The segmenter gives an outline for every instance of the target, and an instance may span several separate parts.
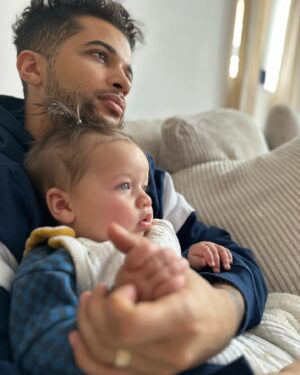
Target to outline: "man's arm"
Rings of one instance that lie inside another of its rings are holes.
[[[207,267],[197,272],[211,283],[222,283],[231,285],[240,292],[245,304],[245,316],[236,334],[238,334],[259,324],[263,313],[267,295],[267,290],[263,275],[251,250],[242,247],[233,242],[230,236],[226,231],[216,227],[207,227],[197,219],[195,211],[188,203],[182,195],[176,192],[170,175],[164,171],[155,167],[153,159],[148,155],[150,167],[149,188],[149,193],[152,199],[154,212],[156,217],[168,219],[173,225],[179,239],[184,256],[186,256],[191,245],[201,241],[208,241],[216,243],[227,248],[231,251],[233,258],[233,263],[229,272],[221,272],[217,274]]]
[[[298,360],[293,363],[285,367],[278,372],[274,373],[266,374],[269,375],[299,375],[300,373],[300,360]]]
[[[31,186],[24,172],[20,166],[6,158],[4,155],[0,154],[0,360],[0,373],[10,375],[18,372],[16,368],[10,362],[12,359],[10,348],[8,332],[8,321],[10,302],[10,289],[12,280],[18,264],[22,256],[24,245],[31,226],[36,225],[38,219],[35,201]]]
[[[137,292],[132,284],[116,290],[110,294],[105,293],[102,288],[96,288],[93,292],[85,294],[81,300],[77,319],[79,331],[72,336],[72,342],[73,350],[78,366],[89,375],[101,374],[100,369],[110,360],[111,368],[109,373],[113,375],[121,374],[118,369],[113,368],[114,355],[118,349],[127,350],[131,355],[131,360],[126,369],[129,373],[156,375],[175,374],[185,369],[198,366],[201,375],[201,365],[209,358],[223,349],[234,335],[240,323],[243,313],[243,301],[239,293],[230,286],[222,286],[214,287],[192,270],[186,272],[187,284],[185,288],[153,302],[143,303],[135,303]],[[144,249],[152,245],[145,239],[123,231],[110,232],[111,239],[119,249],[130,246],[136,249]]]
[[[224,284],[221,282],[219,283],[212,283],[212,286],[227,294],[227,297],[229,297],[233,306],[235,313],[236,331],[238,331],[239,327],[240,327],[244,317],[245,313],[245,303],[243,298],[239,290],[228,284]],[[227,299],[228,303],[230,303],[231,302]]]

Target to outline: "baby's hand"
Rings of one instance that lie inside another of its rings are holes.
[[[184,273],[189,268],[188,263],[185,258],[179,257],[171,250],[166,248],[160,248],[152,247],[151,254],[147,253],[147,258],[140,268],[134,270],[126,268],[126,262],[120,269],[117,274],[115,282],[116,287],[126,284],[131,283],[135,285],[138,291],[138,301],[149,301],[157,299],[165,295],[175,292],[184,287],[186,282]]]
[[[233,261],[232,255],[229,249],[217,244],[210,242],[203,242],[205,241],[192,245],[188,254],[188,260],[192,268],[197,269],[201,269],[206,266],[211,266],[214,272],[220,272],[220,262],[225,270],[229,270]]]

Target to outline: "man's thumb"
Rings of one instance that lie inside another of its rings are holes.
[[[107,230],[107,234],[109,238],[120,251],[126,254],[130,252],[130,250],[134,247],[139,243],[140,237],[136,236],[136,235],[129,232],[128,230],[116,223],[112,223],[108,226]]]

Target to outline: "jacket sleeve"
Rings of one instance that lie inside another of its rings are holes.
[[[150,180],[149,193],[152,198],[156,217],[169,220],[173,225],[178,237],[182,250],[183,256],[187,256],[189,248],[192,244],[202,241],[210,241],[226,247],[232,252],[233,258],[233,264],[230,271],[222,271],[219,273],[215,273],[208,267],[197,272],[211,283],[218,282],[223,282],[231,284],[240,291],[245,300],[246,308],[244,319],[237,333],[239,334],[246,330],[251,328],[259,323],[262,317],[267,296],[267,290],[265,281],[262,272],[257,263],[253,253],[250,249],[244,248],[233,242],[230,236],[226,231],[216,227],[208,227],[198,220],[194,209],[188,203],[182,195],[176,192],[170,175],[162,170],[155,167],[153,159],[148,155],[150,167]]]
[[[45,246],[33,250],[24,260],[21,264],[13,284],[11,298],[10,329],[11,344],[14,360],[21,373],[36,375],[45,374],[52,374],[63,375],[67,374],[78,375],[82,373],[75,365],[71,348],[68,341],[68,333],[75,328],[76,314],[78,299],[76,293],[75,270],[69,254],[61,248],[54,251]]]
[[[5,375],[11,375],[16,373],[17,369],[12,367],[14,366],[9,362],[12,360],[11,355],[8,332],[9,311],[10,301],[10,295],[9,293],[14,275],[17,268],[17,262],[6,246],[0,243],[0,374]]]
[[[19,263],[22,257],[25,242],[32,229],[39,225],[40,216],[35,195],[29,180],[21,166],[7,159],[0,153],[0,242],[4,244],[11,252]]]
[[[29,181],[21,167],[15,163],[7,159],[4,155],[0,154],[0,360],[4,359],[0,363],[0,373],[4,375],[12,375],[17,373],[16,368],[10,363],[11,359],[11,355],[8,334],[8,321],[10,302],[10,289],[15,270],[22,256],[25,242],[30,231],[37,223],[38,219],[35,198]]]

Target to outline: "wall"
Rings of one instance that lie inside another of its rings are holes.
[[[124,0],[124,4],[131,12],[134,17],[143,23],[143,27],[146,37],[146,43],[138,47],[134,54],[133,66],[134,72],[134,80],[133,89],[128,102],[127,118],[163,117],[177,113],[192,113],[223,106],[226,77],[226,65],[228,46],[230,42],[230,36],[233,0],[162,0]],[[23,9],[24,5],[28,4],[28,0],[1,0],[0,28],[0,47],[2,52],[0,62],[0,93],[22,96],[22,90],[15,68],[15,52],[12,44],[11,25],[17,12]]]
[[[1,52],[0,61],[0,94],[12,95],[22,97],[23,93],[22,88],[15,65],[16,59],[16,52],[13,43],[13,39],[11,27],[16,18],[16,15],[19,14],[28,3],[28,0],[0,0],[1,7],[0,18],[0,48]]]

